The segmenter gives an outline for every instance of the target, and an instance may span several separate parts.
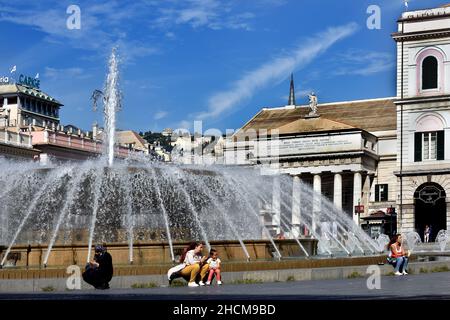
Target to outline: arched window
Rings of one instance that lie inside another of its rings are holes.
[[[422,67],[422,90],[433,89],[437,89],[438,87],[438,60],[433,56],[428,56],[423,60]]]

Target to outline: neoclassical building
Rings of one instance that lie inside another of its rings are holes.
[[[310,94],[310,105],[296,105],[292,79],[289,100],[286,106],[262,109],[228,140],[224,149],[225,164],[256,165],[277,164],[279,172],[294,176],[294,182],[303,181],[311,185],[315,191],[330,199],[339,208],[351,215],[356,223],[363,224],[371,214],[388,217],[393,212],[397,212],[397,232],[417,231],[421,236],[426,225],[432,226],[432,240],[439,230],[450,228],[450,6],[403,13],[398,22],[398,29],[392,36],[397,45],[397,96],[377,99],[318,104],[316,95]],[[378,235],[376,229],[372,236]]]

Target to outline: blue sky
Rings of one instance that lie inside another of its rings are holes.
[[[40,74],[41,89],[64,103],[60,118],[63,124],[73,124],[88,130],[94,121],[102,122],[100,113],[93,113],[89,100],[93,90],[102,88],[105,78],[107,58],[113,46],[117,46],[121,61],[121,87],[123,94],[123,108],[119,115],[118,127],[124,129],[160,131],[164,128],[192,127],[195,119],[203,120],[203,129],[216,128],[222,131],[239,128],[263,107],[281,106],[287,103],[290,72],[294,73],[298,104],[307,102],[306,93],[316,91],[320,102],[326,102],[395,96],[395,44],[390,35],[396,28],[396,21],[405,7],[402,0],[205,0],[76,1],[0,1],[0,33],[2,40],[0,55],[0,75],[9,75],[9,68],[17,64],[17,72],[31,75]],[[381,9],[381,30],[369,30],[366,25],[368,5],[378,5]],[[66,8],[73,3],[81,8],[81,29],[68,30]],[[413,0],[409,2],[409,9],[429,8],[446,4],[445,0]]]

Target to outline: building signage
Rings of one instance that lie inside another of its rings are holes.
[[[360,213],[364,213],[364,205],[358,205],[354,207],[355,213],[356,214]]]
[[[9,84],[9,77],[7,76],[0,76],[0,84]]]
[[[17,83],[29,86],[35,88],[39,89],[40,85],[40,80],[37,78],[35,78],[21,74],[18,79]]]
[[[321,154],[328,153],[345,152],[359,150],[361,149],[362,143],[361,134],[356,134],[330,135],[324,136],[306,137],[287,139],[282,139],[274,141],[260,141],[259,144],[260,149],[259,156],[276,155],[276,153],[281,156],[286,155],[309,154]],[[266,149],[263,143],[270,145],[270,154],[264,154]]]
[[[419,199],[426,203],[434,204],[436,201],[443,197],[441,190],[434,186],[426,186],[421,190],[419,192]]]

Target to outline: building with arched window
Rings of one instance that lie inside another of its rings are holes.
[[[279,172],[292,175],[295,184],[300,181],[310,184],[315,191],[326,197],[360,224],[374,224],[379,217],[386,220],[391,213],[397,212],[397,222],[393,232],[417,231],[422,237],[426,224],[432,228],[431,241],[435,238],[439,230],[450,229],[450,5],[438,8],[403,13],[398,22],[398,29],[392,36],[397,45],[397,97],[320,104],[314,94],[310,94],[310,105],[296,105],[292,78],[289,100],[286,106],[263,108],[228,140],[224,148],[225,164],[275,166]],[[293,195],[297,208],[292,210],[291,225],[294,236],[301,233],[301,196],[293,186]],[[280,219],[279,209],[274,205],[272,209],[273,221],[269,225],[275,225]],[[376,236],[378,232],[371,232],[371,236]]]
[[[398,65],[397,80],[397,164],[394,174],[397,176],[399,189],[397,204],[399,211],[399,223],[402,230],[408,231],[415,230],[422,236],[426,225],[431,226],[433,239],[440,229],[450,229],[450,6],[404,13],[398,22],[398,31],[392,35],[397,44]]]

